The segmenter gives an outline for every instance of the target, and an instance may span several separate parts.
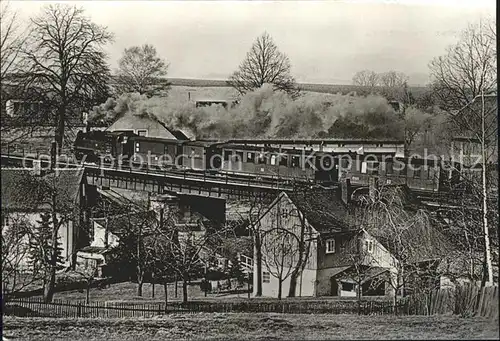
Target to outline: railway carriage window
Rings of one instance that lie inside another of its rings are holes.
[[[236,151],[234,155],[233,153],[233,160],[236,162],[243,162],[243,152],[241,152],[237,151],[237,153]]]
[[[366,174],[367,172],[367,166],[366,162],[362,162],[361,165],[361,172],[362,174]]]
[[[378,175],[379,173],[379,163],[377,162],[370,162],[369,164],[369,168],[368,173],[374,175]]]
[[[289,156],[281,154],[279,158],[280,158],[279,161],[279,165],[283,166],[287,166],[288,164],[288,157]]]
[[[222,152],[224,153],[224,159],[225,161],[229,161],[230,157],[231,153],[232,155],[231,151],[224,150],[226,151]]]
[[[425,179],[429,179],[429,175],[430,167],[428,166],[424,166],[422,167],[423,171],[423,178]]]
[[[418,178],[418,180],[421,176],[421,174],[422,168],[419,166],[415,167],[414,166],[414,171],[413,178]]]
[[[308,157],[304,158],[304,164],[305,168],[312,168],[315,163],[315,158],[313,157]]]
[[[393,162],[387,162],[386,161],[385,166],[386,175],[390,175],[393,174]]]
[[[345,170],[349,170],[351,166],[350,160],[348,159],[346,159],[342,158],[342,168]]]
[[[271,165],[276,165],[276,155],[271,155],[270,162]]]
[[[258,162],[260,164],[266,164],[266,157],[262,152],[260,155],[259,153]]]
[[[248,152],[247,155],[247,162],[252,163],[256,162],[255,161],[255,157],[254,153],[250,152]]]

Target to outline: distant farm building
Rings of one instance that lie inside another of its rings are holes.
[[[195,103],[196,107],[208,107],[214,105],[220,105],[227,109],[227,108],[231,108],[235,106],[238,102],[235,100],[211,100],[205,99],[207,100],[196,100]]]

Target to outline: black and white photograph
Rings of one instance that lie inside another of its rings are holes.
[[[237,340],[456,339],[499,339],[499,252],[497,46],[496,0],[362,0],[286,1],[216,0],[72,1],[0,0],[0,44],[2,340],[98,341]]]

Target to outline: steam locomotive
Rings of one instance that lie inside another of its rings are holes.
[[[412,190],[428,192],[447,191],[458,178],[459,165],[446,166],[441,160],[411,159],[397,156],[393,153],[371,153],[369,158],[354,152],[315,151],[311,149],[297,149],[289,146],[285,148],[242,143],[231,141],[199,140],[181,140],[165,139],[141,136],[128,132],[91,131],[86,133],[79,131],[74,144],[74,153],[79,161],[85,158],[85,162],[105,162],[115,158],[126,164],[137,166],[146,166],[150,169],[187,169],[195,171],[213,171],[221,173],[244,175],[257,178],[278,178],[284,181],[312,181],[325,184],[337,183],[342,179],[349,179],[352,186],[368,186],[370,178],[377,178],[381,184],[405,184]]]

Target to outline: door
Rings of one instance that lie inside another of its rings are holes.
[[[330,295],[333,296],[338,296],[339,290],[339,288],[337,280],[333,277],[332,276],[330,280],[331,282],[331,291]]]

